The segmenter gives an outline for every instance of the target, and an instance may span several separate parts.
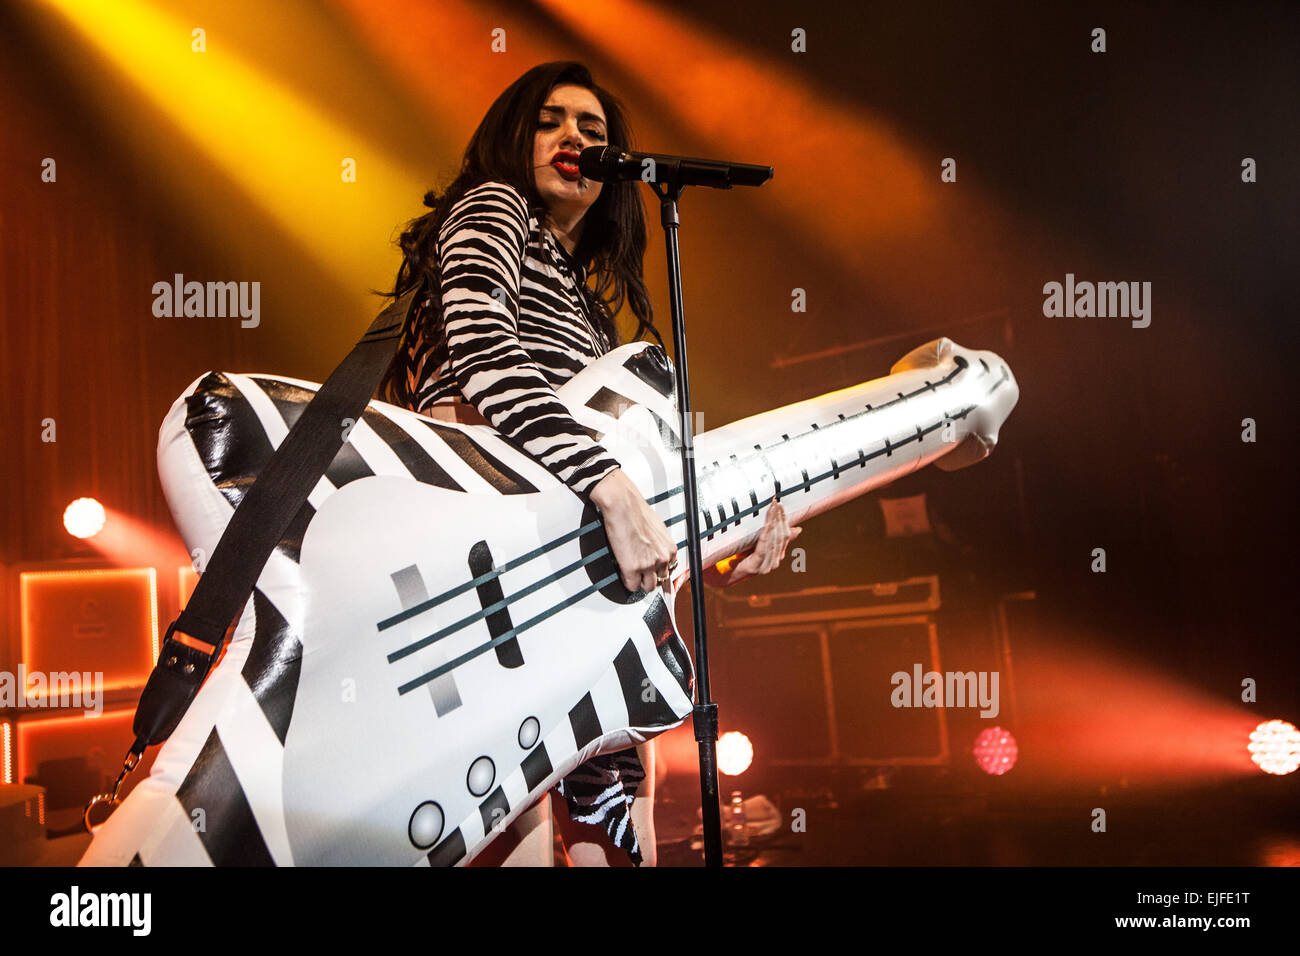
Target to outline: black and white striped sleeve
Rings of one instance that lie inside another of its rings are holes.
[[[472,189],[453,206],[439,234],[438,252],[441,269],[441,301],[451,368],[465,398],[506,438],[540,462],[583,498],[598,482],[620,464],[573,419],[547,380],[519,342],[518,321],[521,272],[528,232],[528,211],[519,191],[503,183],[487,182]]]

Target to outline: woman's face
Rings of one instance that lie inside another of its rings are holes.
[[[596,96],[584,87],[573,85],[560,85],[551,90],[539,113],[532,160],[535,186],[555,219],[572,223],[577,221],[598,198],[603,184],[584,178],[578,170],[578,154],[587,147],[606,144],[608,134],[605,115]]]

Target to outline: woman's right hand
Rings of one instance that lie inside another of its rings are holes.
[[[639,590],[650,592],[677,562],[676,545],[665,524],[647,502],[638,488],[622,469],[618,468],[601,479],[590,491],[589,496],[602,514],[611,551],[617,563],[623,585],[631,592]]]

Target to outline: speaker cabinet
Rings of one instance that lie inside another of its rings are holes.
[[[822,761],[834,753],[834,734],[830,712],[826,705],[826,682],[825,629],[820,625],[788,625],[723,631],[711,650],[712,696],[720,702],[721,731],[738,730],[746,734],[764,760]]]
[[[0,784],[0,866],[21,866],[34,864],[39,858],[45,837],[44,794],[40,787]]]
[[[144,685],[159,650],[156,575],[153,568],[23,571],[18,575],[21,637],[21,659],[27,673],[55,673],[102,674],[104,691]]]
[[[75,824],[83,808],[92,796],[107,789],[120,771],[123,758],[133,739],[132,730],[134,706],[106,712],[98,716],[63,716],[49,717],[27,716],[13,723],[16,764],[15,782],[42,787],[45,791],[46,811],[52,830]],[[122,797],[148,775],[158,748],[150,748],[123,786]]]
[[[942,671],[936,623],[927,615],[840,621],[829,626],[825,639],[830,664],[827,696],[835,730],[835,750],[832,756],[854,763],[941,765],[949,761],[947,714],[944,708],[895,707],[895,674],[902,672],[911,678],[918,664],[922,671]]]
[[[722,731],[739,730],[751,738],[757,758],[773,766],[947,765],[950,756],[947,716],[943,707],[894,707],[895,672],[942,671],[935,614],[939,606],[937,577],[846,588],[827,588],[724,602],[711,645],[711,677],[723,720]]]

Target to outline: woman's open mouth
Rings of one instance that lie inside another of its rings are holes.
[[[566,180],[575,181],[582,177],[578,163],[580,158],[578,154],[570,151],[560,151],[552,161],[552,165]]]

